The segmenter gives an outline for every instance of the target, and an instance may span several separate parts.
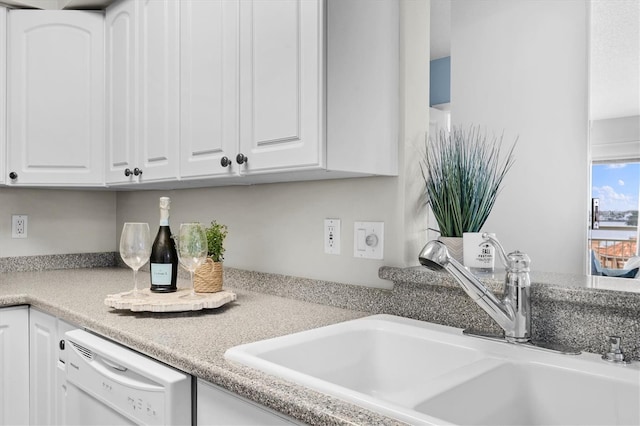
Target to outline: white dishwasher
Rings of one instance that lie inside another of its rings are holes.
[[[66,372],[66,382],[62,389],[64,402],[65,422],[70,425],[191,425],[191,376],[167,366],[115,343],[85,331],[77,329],[65,333],[67,353]]]

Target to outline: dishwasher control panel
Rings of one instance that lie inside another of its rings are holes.
[[[154,425],[177,424],[191,424],[191,397],[190,376],[122,346],[82,330],[74,330],[66,333],[67,347],[67,364],[66,371],[67,393],[66,410],[67,418],[72,418],[83,424],[91,424],[91,420],[104,424],[143,424]],[[96,413],[102,413],[99,420],[91,417]],[[113,417],[104,419],[105,415]]]

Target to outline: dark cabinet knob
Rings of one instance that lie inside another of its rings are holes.
[[[16,180],[18,178],[18,174],[15,172],[11,172],[10,171],[9,176],[11,180]]]
[[[137,168],[134,168],[133,174],[136,176],[142,175],[142,170],[136,167]]]
[[[222,167],[227,167],[231,165],[231,160],[227,157],[225,156],[221,158],[220,163]]]
[[[60,350],[64,350],[65,348],[65,340],[60,340],[59,342],[59,346]]]
[[[237,153],[236,162],[239,164],[244,164],[242,163],[248,162],[248,157],[241,153],[239,153],[238,155]]]
[[[129,177],[132,173],[132,171],[128,168],[127,167],[124,171],[124,175],[127,177]]]

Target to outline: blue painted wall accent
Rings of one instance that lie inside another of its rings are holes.
[[[451,61],[451,56],[430,61],[430,106],[446,103],[450,102]]]

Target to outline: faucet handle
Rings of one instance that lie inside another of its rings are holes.
[[[602,359],[611,362],[625,364],[631,363],[627,361],[621,347],[621,337],[617,336],[608,336],[608,342],[610,345],[610,350],[602,356]]]
[[[505,267],[508,267],[509,260],[503,247],[499,241],[489,233],[482,233],[482,237],[486,242],[490,244],[495,248],[499,255]]]
[[[483,233],[482,238],[488,243],[494,246],[499,254],[503,264],[508,271],[513,272],[529,272],[530,259],[528,255],[517,250],[507,255],[501,243],[493,236],[487,233]]]

